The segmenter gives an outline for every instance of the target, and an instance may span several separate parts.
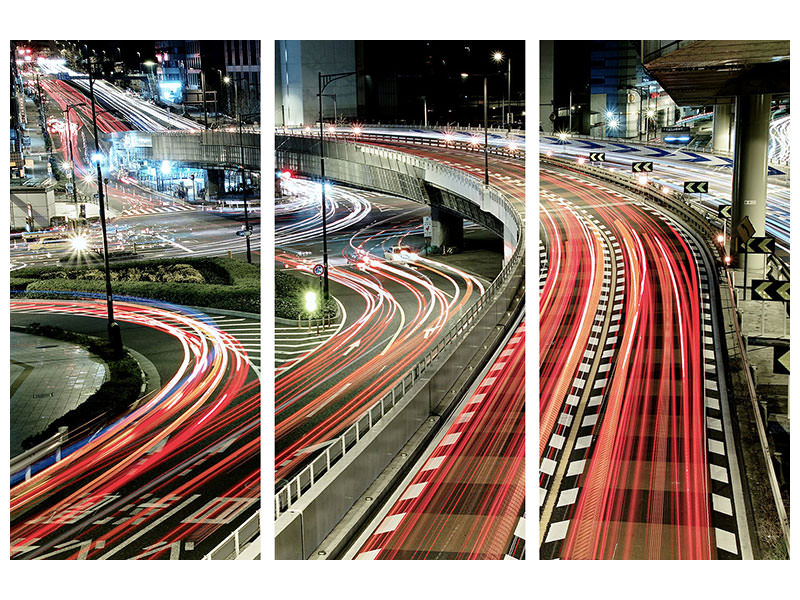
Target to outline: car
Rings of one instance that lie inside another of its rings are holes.
[[[389,261],[400,262],[407,262],[415,260],[419,254],[414,249],[409,246],[401,246],[393,246],[384,252],[384,258]]]

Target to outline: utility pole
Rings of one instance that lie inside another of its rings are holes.
[[[347,72],[324,75],[318,71],[319,124],[320,146],[321,199],[323,243],[323,293],[325,302],[329,299],[328,255],[327,244],[327,227],[325,183],[324,156],[323,108],[322,103],[323,92],[328,85],[334,81],[351,75],[355,75],[357,72]]]
[[[122,348],[122,341],[120,328],[114,319],[112,290],[111,288],[106,219],[101,161],[96,114],[96,105],[94,91],[94,75],[92,69],[91,59],[87,57],[90,97],[92,112],[93,131],[95,142],[95,157],[97,176],[98,199],[103,245],[103,252],[105,272],[105,280],[108,320],[108,336],[113,349],[117,354],[121,354]]]
[[[240,114],[239,123],[240,153],[241,165],[241,172],[244,214],[245,222],[246,257],[248,263],[252,263],[251,250],[249,215],[247,203],[247,190],[245,178],[243,135],[243,118]]]
[[[489,184],[488,161],[488,77],[484,75],[484,96],[483,100],[484,108],[484,147],[485,173],[484,182],[487,187]]]

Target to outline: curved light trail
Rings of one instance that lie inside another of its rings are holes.
[[[159,303],[144,304],[116,301],[114,314],[119,322],[140,325],[167,334],[179,342],[183,355],[178,369],[160,389],[109,425],[97,425],[72,438],[60,461],[46,466],[27,481],[16,481],[11,487],[11,558],[163,558],[188,550],[218,542],[259,499],[259,388],[245,350],[236,338],[216,327],[210,318],[176,311]],[[13,300],[11,312],[83,316],[104,319],[107,313],[104,301],[39,301]],[[134,552],[142,535],[152,543]],[[206,490],[217,490],[214,498]]]
[[[388,509],[384,511],[357,552],[355,559],[502,559],[510,543],[524,504],[524,439],[525,323],[524,319],[492,362],[474,390],[457,410],[449,427],[444,428],[434,446],[421,460],[415,473],[396,493]]]
[[[723,389],[724,375],[707,375],[704,367],[708,346],[703,329],[712,319],[703,300],[709,293],[703,262],[694,240],[684,227],[637,200],[587,180],[583,175],[542,168],[542,223],[548,243],[548,270],[542,294],[540,377],[540,493],[545,518],[539,535],[547,558],[585,559],[614,558],[685,559],[717,558],[721,548],[736,553],[727,543],[727,534],[714,526],[722,519],[716,499],[712,507],[712,478],[715,466],[709,451],[717,451],[717,443],[709,438],[709,390]],[[607,282],[600,297],[590,297],[588,279],[596,286],[603,261],[592,259],[603,247],[610,255],[606,265]],[[594,323],[588,344],[583,336],[587,320],[576,315],[588,312]],[[576,305],[559,313],[558,294],[562,302]],[[576,353],[581,363],[577,367],[569,361]]]

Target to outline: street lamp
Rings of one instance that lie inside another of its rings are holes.
[[[328,74],[318,73],[319,122],[320,148],[321,199],[323,243],[323,289],[324,299],[326,303],[329,298],[328,259],[327,238],[327,226],[325,184],[324,155],[323,107],[322,104],[323,92],[329,84],[337,80],[356,74],[356,71]]]
[[[245,175],[244,149],[243,140],[243,120],[248,117],[259,116],[260,113],[250,113],[239,116],[240,159],[241,161],[240,167],[242,184],[242,196],[244,212],[245,224],[246,256],[248,263],[252,263],[251,252],[251,244],[250,240],[251,230],[249,222],[249,214],[247,202],[247,191]]]
[[[507,92],[508,98],[508,112],[511,117],[511,61],[509,56],[507,59],[507,78],[508,88]],[[501,51],[497,51],[493,53],[493,60],[499,64],[505,57]],[[503,125],[506,126],[506,119],[505,102],[502,98],[502,115]]]
[[[106,293],[108,320],[108,330],[109,340],[115,352],[119,354],[122,350],[122,341],[120,328],[114,319],[112,290],[111,286],[106,222],[106,218],[101,161],[98,156],[96,161],[99,210],[102,235]],[[95,148],[95,156],[100,155],[99,138],[96,115],[96,106],[94,90],[94,77],[91,59],[87,58],[90,97]]]

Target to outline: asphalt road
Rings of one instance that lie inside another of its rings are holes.
[[[11,488],[11,557],[17,559],[41,558],[102,559],[201,559],[257,509],[260,492],[260,397],[257,374],[246,355],[246,345],[258,344],[251,331],[257,320],[236,332],[244,341],[227,332],[236,328],[228,317],[222,318],[222,328],[202,316],[181,314],[157,305],[147,306],[117,302],[114,313],[121,325],[124,343],[144,354],[158,367],[162,387],[145,397],[135,408],[86,438],[71,441],[60,462]],[[70,327],[89,334],[105,335],[105,304],[81,301],[12,301],[12,324],[34,321]]]
[[[333,187],[329,242],[331,293],[340,304],[344,319],[335,332],[323,331],[314,345],[314,330],[306,337],[283,326],[275,337],[283,352],[289,352],[291,340],[307,351],[276,366],[276,480],[291,475],[368,406],[395,385],[398,377],[435,341],[437,334],[459,310],[473,302],[488,281],[452,266],[438,257],[422,258],[408,264],[384,261],[384,250],[401,242],[414,248],[423,248],[422,219],[428,208],[410,201],[370,192],[360,192]],[[314,264],[320,264],[321,246],[315,234],[319,209],[313,197],[307,204],[296,198],[293,210],[280,210],[276,234],[278,249],[275,269],[296,268],[308,275]],[[500,239],[494,252],[483,250],[483,234],[476,232],[480,248],[473,251],[476,265],[490,266],[491,278],[500,268]],[[307,236],[300,235],[299,222],[313,232]],[[309,194],[306,183],[294,182],[299,190]],[[370,264],[360,267],[353,263],[366,257]],[[316,278],[308,277],[309,284],[316,288]]]
[[[542,558],[591,559],[604,558],[659,559],[748,558],[749,544],[736,448],[729,412],[724,363],[718,346],[720,325],[715,302],[714,267],[690,229],[636,199],[576,173],[541,169],[541,225],[546,242],[548,272],[541,292],[540,359],[540,554]]]

